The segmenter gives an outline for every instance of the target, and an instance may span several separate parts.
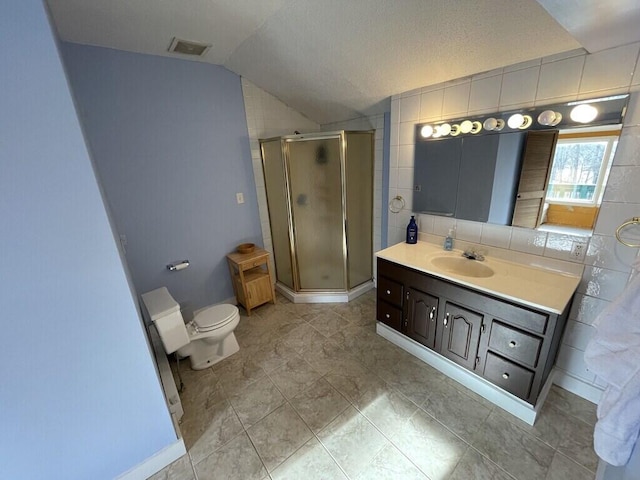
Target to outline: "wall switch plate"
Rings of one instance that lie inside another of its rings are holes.
[[[585,258],[587,243],[583,241],[573,241],[572,245],[571,254],[571,258],[575,260],[584,260]]]
[[[243,204],[244,202],[244,200],[243,193],[236,193],[236,197],[238,205],[239,204]]]

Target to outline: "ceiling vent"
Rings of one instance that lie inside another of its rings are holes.
[[[197,56],[203,56],[208,51],[211,46],[210,44],[204,44],[195,42],[187,41],[174,37],[168,50],[170,52],[178,53],[186,55]]]

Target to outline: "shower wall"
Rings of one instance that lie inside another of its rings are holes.
[[[342,131],[311,135],[300,135],[274,138],[261,141],[261,148],[277,279],[280,283],[295,292],[347,291],[370,280],[372,276],[373,160],[373,132],[350,132]]]

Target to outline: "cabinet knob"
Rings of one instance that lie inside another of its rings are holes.
[[[388,320],[390,318],[390,314],[386,313],[388,314],[385,314],[385,316]]]
[[[443,320],[443,324],[446,328],[447,324],[448,326],[450,314],[448,313],[446,313],[445,318]]]
[[[510,341],[509,343],[509,347],[511,348],[515,348],[517,345],[518,344],[514,341]]]
[[[391,291],[387,289],[386,292],[387,295],[390,295],[391,293]]]
[[[429,316],[430,320],[432,320],[433,322],[434,318],[436,309],[435,305],[431,310]]]
[[[503,373],[502,376],[503,379],[507,379],[509,378],[509,374],[507,373]]]

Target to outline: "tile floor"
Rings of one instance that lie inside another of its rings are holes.
[[[537,480],[593,480],[598,461],[591,445],[596,406],[587,401],[554,386],[534,428],[522,422],[375,334],[375,292],[371,292],[348,304],[293,304],[279,296],[277,305],[265,305],[255,310],[250,317],[243,315],[235,332],[242,351],[204,371],[191,371],[187,362],[180,364],[185,388],[181,396],[185,413],[180,426],[189,454],[155,475],[151,479],[202,480],[324,479]]]

